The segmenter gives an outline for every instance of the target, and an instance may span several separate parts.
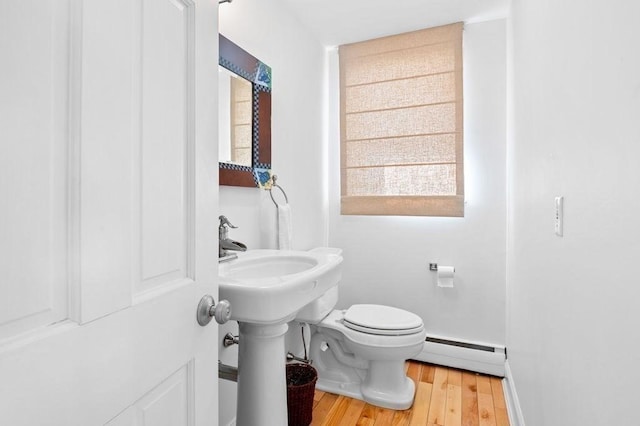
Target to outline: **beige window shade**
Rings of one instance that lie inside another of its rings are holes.
[[[455,24],[340,46],[341,134],[341,214],[452,216],[464,216],[462,54],[462,23]]]

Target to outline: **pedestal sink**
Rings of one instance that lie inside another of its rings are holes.
[[[231,319],[239,322],[238,391],[237,426],[287,425],[285,367],[285,347],[284,336],[288,328],[287,323],[293,319],[298,311],[322,295],[329,289],[337,285],[341,277],[342,257],[328,249],[319,248],[309,251],[279,250],[251,250],[239,254],[238,259],[221,264],[219,270],[219,296],[231,302]]]

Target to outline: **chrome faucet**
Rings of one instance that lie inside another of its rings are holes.
[[[229,228],[238,228],[231,224],[227,218],[223,215],[218,217],[220,221],[219,228],[219,257],[220,261],[226,260],[230,260],[237,257],[237,254],[229,254],[228,252],[229,250],[238,251],[247,251],[247,246],[240,242],[232,240],[228,238],[228,232]]]

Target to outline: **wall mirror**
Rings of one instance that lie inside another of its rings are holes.
[[[261,174],[271,168],[271,68],[220,34],[219,40],[219,185],[226,185],[252,187],[258,186]]]

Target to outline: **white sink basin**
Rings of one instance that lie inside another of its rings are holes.
[[[227,299],[231,304],[231,319],[242,322],[258,324],[274,324],[286,322],[292,319],[299,310],[323,294],[330,288],[337,285],[341,277],[342,259],[341,255],[319,251],[270,250],[260,249],[237,254],[239,258],[219,265],[219,291],[220,299]]]

